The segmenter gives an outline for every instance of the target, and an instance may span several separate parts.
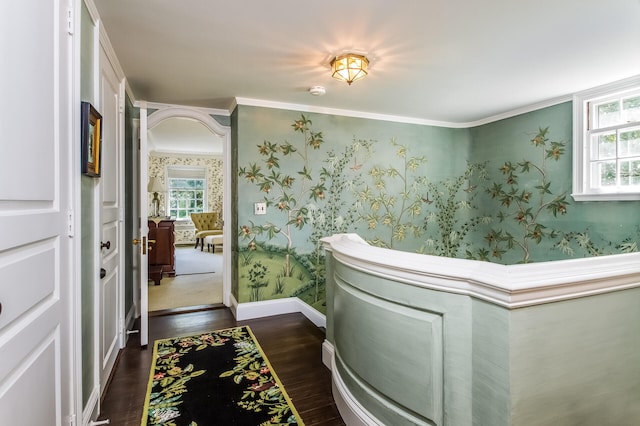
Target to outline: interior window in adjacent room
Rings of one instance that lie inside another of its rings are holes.
[[[203,212],[205,210],[207,189],[206,178],[206,168],[181,166],[183,167],[170,166],[168,169],[168,193],[169,215],[172,218],[178,220],[190,220],[191,213]]]
[[[576,201],[603,200],[640,200],[640,75],[629,79],[592,89],[575,95],[573,101],[574,129],[574,159],[573,196]]]

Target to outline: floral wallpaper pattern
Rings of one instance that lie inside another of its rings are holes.
[[[521,127],[517,119],[509,123],[518,140],[507,142],[509,149],[495,149],[478,162],[467,161],[466,167],[456,169],[443,167],[446,158],[456,155],[453,150],[441,149],[441,141],[415,141],[391,135],[386,141],[368,140],[354,136],[350,142],[330,140],[329,132],[313,124],[317,116],[291,113],[288,132],[283,127],[279,142],[267,137],[240,148],[238,190],[244,197],[267,204],[267,215],[261,216],[239,213],[238,302],[245,302],[296,296],[323,313],[325,302],[324,275],[324,254],[318,239],[338,232],[356,232],[374,245],[443,256],[468,258],[508,264],[637,251],[640,233],[638,224],[610,233],[610,227],[621,225],[615,220],[609,225],[590,219],[593,204],[572,204],[569,196],[571,165],[562,131],[555,133],[551,125]],[[627,204],[617,207],[621,213],[634,206]],[[451,140],[460,139],[461,134],[454,134]]]
[[[208,211],[220,212],[218,216],[221,220],[222,216],[223,184],[223,163],[222,159],[207,157],[186,156],[182,157],[165,155],[149,155],[148,168],[148,177],[159,177],[166,186],[166,175],[168,166],[183,166],[206,167],[207,185],[207,201]],[[176,226],[175,239],[176,244],[188,244],[195,243],[193,226]],[[148,208],[150,213],[152,210],[152,203],[153,195],[148,193]],[[165,196],[167,195],[162,192],[159,196],[161,206],[166,206]]]

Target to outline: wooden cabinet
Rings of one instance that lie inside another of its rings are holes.
[[[156,285],[160,284],[161,276],[175,276],[175,251],[174,244],[175,240],[174,229],[174,220],[168,219],[164,219],[159,221],[148,219],[148,225],[149,229],[148,238],[150,241],[155,239],[155,243],[149,243],[150,249],[148,253],[149,275],[150,279],[153,279]]]

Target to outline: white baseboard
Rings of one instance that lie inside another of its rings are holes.
[[[325,340],[322,345],[322,361],[325,366],[330,370],[332,370],[333,361],[335,352],[333,344],[329,341]]]
[[[237,313],[238,307],[238,303],[236,299],[232,293],[230,293],[229,296],[229,304],[227,305],[230,309],[233,315],[236,319],[237,321],[238,317]]]
[[[363,407],[347,388],[335,367],[335,359],[333,352],[331,357],[332,383],[332,394],[337,407],[344,422],[348,426],[384,426]],[[330,349],[334,350],[332,344]],[[323,353],[324,351],[324,343],[323,345]]]
[[[136,307],[133,303],[130,309],[125,318],[124,324],[125,324],[124,336],[123,341],[123,347],[126,346],[128,340],[129,334],[126,332],[131,329],[135,322],[136,318]]]
[[[243,320],[259,318],[283,314],[300,312],[318,327],[326,327],[326,317],[298,298],[294,297],[256,302],[242,303],[238,303],[233,295],[231,295],[231,304],[230,308],[237,321]]]
[[[93,419],[97,418],[99,414],[98,410],[98,406],[100,394],[99,391],[99,387],[95,386],[92,390],[91,394],[90,394],[86,405],[83,410],[82,417],[82,425],[87,426]]]

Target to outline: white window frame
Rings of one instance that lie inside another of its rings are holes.
[[[624,94],[640,90],[640,75],[578,93],[573,96],[573,190],[572,197],[577,201],[617,201],[640,200],[640,188],[625,190],[619,187],[602,189],[603,188],[591,188],[590,183],[590,147],[589,143],[590,135],[588,127],[589,123],[589,105],[608,98],[624,96]]]
[[[170,193],[171,189],[170,182],[171,179],[204,179],[203,198],[203,211],[207,211],[208,202],[207,198],[208,190],[208,186],[207,171],[206,167],[190,166],[172,166],[167,166],[166,181],[167,192],[166,203],[166,211],[169,216],[170,212]],[[190,216],[183,218],[176,218],[176,223],[180,222],[187,223],[192,223]]]

